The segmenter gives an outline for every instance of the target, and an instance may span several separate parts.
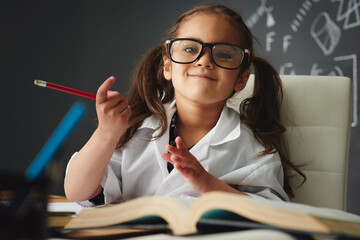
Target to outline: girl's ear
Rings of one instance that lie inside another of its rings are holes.
[[[238,92],[244,89],[246,85],[250,75],[250,70],[248,69],[246,70],[242,73],[240,75],[234,89],[235,89],[236,92]]]
[[[163,70],[164,78],[167,80],[172,80],[171,62],[170,58],[166,56],[164,56],[163,59],[164,64],[163,66]]]

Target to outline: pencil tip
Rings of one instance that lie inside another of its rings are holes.
[[[41,80],[34,80],[34,84],[38,86],[45,87],[46,87],[46,82]]]

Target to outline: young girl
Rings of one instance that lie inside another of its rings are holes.
[[[145,56],[138,69],[134,84],[130,90],[127,100],[117,92],[109,91],[116,78],[110,77],[99,87],[96,97],[96,107],[98,119],[98,127],[83,148],[73,156],[68,165],[65,188],[67,198],[86,206],[107,204],[117,200],[126,200],[145,195],[156,195],[197,197],[204,193],[217,190],[236,193],[253,197],[261,197],[286,201],[294,194],[288,181],[293,171],[303,175],[289,160],[283,136],[285,129],[280,122],[279,110],[282,96],[281,82],[277,71],[264,60],[254,55],[252,35],[240,16],[232,10],[220,5],[210,5],[195,8],[181,15],[170,30],[165,44],[154,48]],[[250,73],[250,64],[254,67],[255,83],[253,96],[245,100],[240,107],[240,114],[226,106],[227,99],[245,87]]]

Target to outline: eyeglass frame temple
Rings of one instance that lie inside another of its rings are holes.
[[[246,52],[247,58],[247,67],[250,67],[251,61],[251,53],[249,49],[246,48],[242,51],[244,51],[245,54]]]

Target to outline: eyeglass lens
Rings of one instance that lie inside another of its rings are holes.
[[[216,44],[211,48],[212,54],[212,60],[219,66],[225,68],[235,68],[239,67],[242,61],[244,53],[242,49],[233,45],[227,44]],[[196,41],[188,40],[177,40],[172,43],[170,51],[172,60],[176,62],[183,63],[189,63],[194,62],[198,58],[201,53],[202,49],[202,44]]]

